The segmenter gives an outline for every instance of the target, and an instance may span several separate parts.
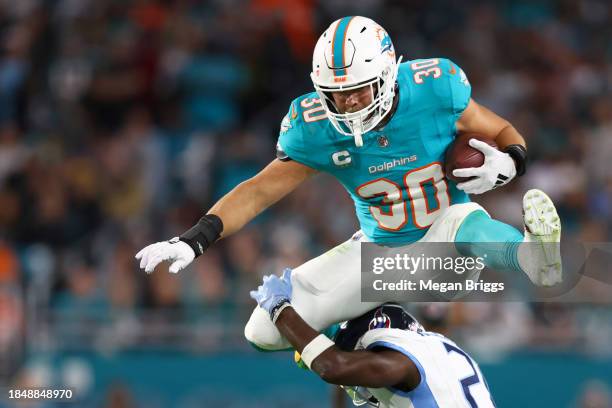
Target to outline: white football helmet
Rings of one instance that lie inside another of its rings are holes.
[[[395,84],[401,57],[397,62],[395,51],[389,35],[382,27],[369,18],[355,16],[342,18],[332,23],[319,39],[314,50],[311,78],[329,119],[337,131],[345,135],[354,137],[357,146],[363,146],[362,134],[373,129],[391,109],[395,92]],[[331,92],[344,91],[360,88],[368,85],[372,94],[372,103],[359,111],[350,113],[340,113],[335,105]]]

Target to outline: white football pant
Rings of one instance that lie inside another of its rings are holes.
[[[361,243],[369,241],[359,230],[351,239],[294,269],[291,278],[293,290],[291,302],[294,309],[315,330],[320,331],[334,324],[357,317],[385,302],[361,302]],[[473,211],[481,210],[486,212],[479,204],[473,203],[454,204],[443,210],[424,236],[419,242],[454,242],[455,236],[464,219]],[[281,350],[292,346],[281,335],[271,321],[267,312],[263,309],[257,306],[253,312],[245,328],[245,336],[249,342],[264,350]]]

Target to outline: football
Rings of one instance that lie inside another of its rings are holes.
[[[464,135],[457,136],[454,142],[447,149],[445,156],[444,170],[447,178],[456,182],[462,182],[471,179],[467,177],[455,177],[452,173],[455,169],[477,167],[484,165],[484,154],[478,150],[469,145],[469,140],[473,138],[483,141],[493,147],[498,148],[495,142],[489,138],[473,134],[462,134]]]

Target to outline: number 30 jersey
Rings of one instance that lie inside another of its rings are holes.
[[[384,244],[408,244],[419,240],[443,210],[453,204],[469,201],[468,195],[457,189],[454,182],[446,179],[443,170],[443,154],[456,135],[455,123],[470,102],[471,87],[463,71],[449,59],[436,58],[410,61],[400,64],[397,78],[399,99],[395,112],[383,128],[364,133],[362,147],[356,147],[353,137],[343,135],[336,131],[329,121],[316,93],[309,93],[294,100],[282,122],[277,148],[280,158],[286,157],[318,170],[329,173],[338,179],[353,199],[362,231],[373,242]]]
[[[415,364],[420,373],[421,381],[415,389],[410,392],[392,388],[367,388],[368,393],[376,398],[380,403],[381,408],[494,408],[495,405],[484,377],[477,363],[451,340],[437,333],[431,332],[419,332],[389,328],[381,328],[367,331],[357,344],[356,349],[370,349],[381,347],[392,349],[403,354]]]

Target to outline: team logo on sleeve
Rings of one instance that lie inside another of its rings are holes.
[[[382,312],[382,307],[376,310],[373,318],[369,324],[368,329],[371,330],[379,328],[391,328],[391,320],[389,316]]]
[[[280,131],[280,133],[286,133],[290,128],[291,130],[292,126],[289,116],[287,113],[281,122]]]
[[[291,118],[292,120],[297,118],[298,115],[294,105],[292,102],[291,107]]]
[[[296,119],[298,115],[294,105],[292,102],[290,112],[286,114],[283,118],[281,122],[280,131],[281,134],[285,133],[290,129],[292,128],[292,124],[291,121]]]
[[[468,80],[466,75],[462,69],[460,69],[460,81],[467,87],[471,86]]]

